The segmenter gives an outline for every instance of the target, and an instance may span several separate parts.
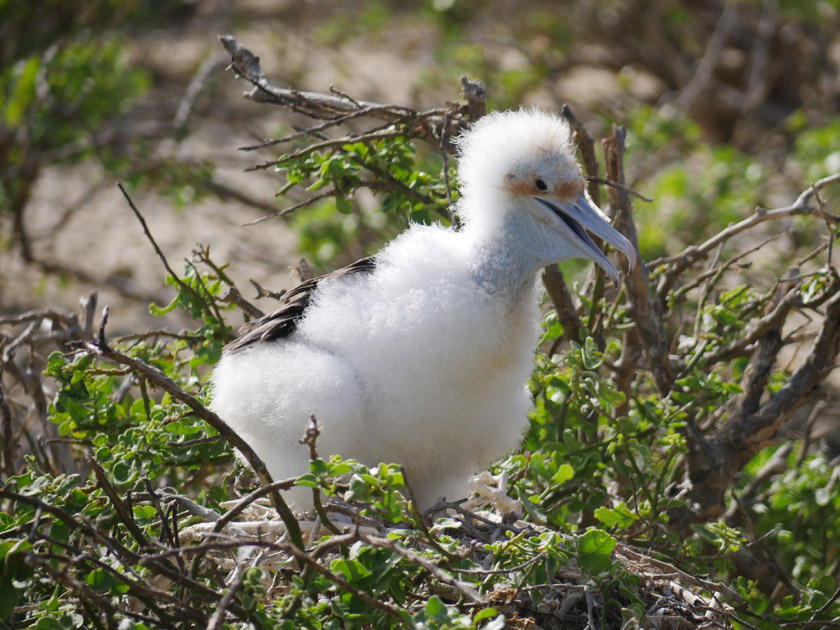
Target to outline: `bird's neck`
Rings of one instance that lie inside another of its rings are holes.
[[[534,288],[537,275],[544,265],[528,248],[528,242],[511,233],[512,226],[502,226],[502,229],[489,234],[477,232],[470,234],[468,225],[465,236],[471,238],[471,271],[474,281],[492,296],[516,302],[527,298]]]

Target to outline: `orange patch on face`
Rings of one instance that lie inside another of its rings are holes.
[[[571,201],[577,198],[577,196],[583,194],[585,185],[583,177],[576,177],[575,179],[558,183],[555,182],[551,194],[564,201]],[[515,179],[509,176],[505,189],[509,193],[514,195],[531,196],[538,196],[545,195],[546,191],[539,191],[534,184],[535,176],[533,178]]]
[[[563,182],[556,186],[555,193],[558,198],[565,200],[573,200],[577,198],[577,196],[583,194],[584,190],[584,182],[583,178],[579,177],[572,180]]]
[[[506,191],[514,195],[531,196],[539,194],[532,180],[528,179],[522,180],[517,180],[510,177],[505,187]]]

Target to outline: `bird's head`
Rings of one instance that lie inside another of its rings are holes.
[[[460,158],[459,169],[462,197],[458,212],[468,229],[489,233],[503,231],[514,232],[518,238],[526,237],[528,250],[541,265],[550,264],[577,257],[590,259],[603,268],[618,285],[619,275],[614,265],[593,242],[589,232],[626,254],[631,270],[636,260],[635,249],[629,241],[611,226],[605,216],[586,196],[584,179],[575,156],[568,123],[561,118],[536,110],[520,110],[490,114],[479,120],[459,140]]]

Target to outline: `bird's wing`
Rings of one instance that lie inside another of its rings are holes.
[[[293,333],[311,301],[312,294],[322,280],[333,279],[357,273],[371,273],[375,267],[375,257],[371,256],[359,260],[345,267],[322,276],[305,281],[283,294],[276,310],[242,326],[236,339],[225,346],[224,351],[232,354],[240,351],[254,344],[282,339]]]

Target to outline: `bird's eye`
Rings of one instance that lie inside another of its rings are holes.
[[[537,178],[534,183],[535,186],[537,190],[544,192],[548,190],[548,184],[541,178]]]

